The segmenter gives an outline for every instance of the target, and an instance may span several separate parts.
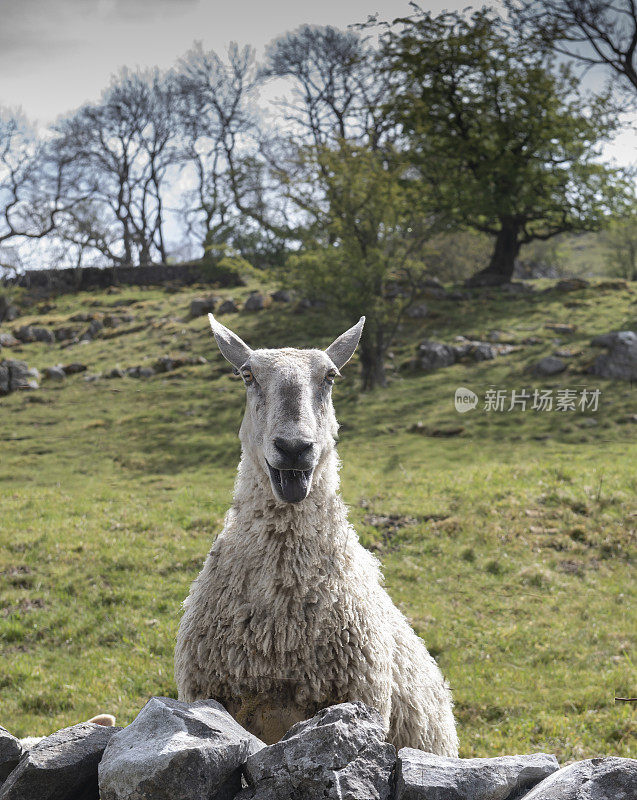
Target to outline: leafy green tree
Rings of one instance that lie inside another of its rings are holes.
[[[432,229],[432,219],[421,212],[413,187],[402,180],[403,166],[391,150],[381,152],[342,142],[339,148],[317,147],[305,150],[305,164],[321,188],[322,202],[313,206],[312,223],[305,228],[302,251],[290,258],[288,276],[304,291],[324,300],[350,319],[366,315],[366,324],[360,347],[363,390],[386,384],[384,358],[403,314],[413,301],[423,269],[419,254]]]
[[[637,207],[629,214],[623,217],[615,219],[604,233],[604,247],[607,258],[607,263],[613,273],[629,280],[637,280]]]
[[[617,188],[620,176],[598,162],[598,143],[612,135],[618,120],[604,96],[584,100],[578,93],[578,83],[567,67],[557,65],[551,48],[544,40],[521,36],[487,8],[469,15],[446,13],[436,16],[422,11],[396,22],[385,35],[384,50],[387,67],[394,80],[395,96],[388,108],[389,116],[403,128],[406,154],[419,173],[419,179],[431,186],[437,208],[457,224],[490,234],[495,239],[489,266],[471,279],[474,284],[497,284],[510,281],[520,246],[537,239],[546,240],[564,231],[591,230],[602,226],[620,193]]]

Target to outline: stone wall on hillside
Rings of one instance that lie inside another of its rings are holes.
[[[244,284],[235,271],[196,262],[175,265],[161,264],[141,266],[117,266],[102,268],[91,267],[79,268],[30,270],[5,281],[6,285],[59,293],[91,289],[103,289],[113,285],[148,286],[169,284],[186,285],[201,283],[223,286],[235,286]]]

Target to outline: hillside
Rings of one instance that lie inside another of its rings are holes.
[[[341,428],[343,493],[362,541],[382,559],[388,589],[435,655],[453,688],[463,757],[540,750],[555,753],[561,761],[600,754],[637,755],[635,708],[613,700],[636,693],[635,644],[637,604],[634,562],[637,521],[637,397],[633,385],[594,377],[583,371],[599,351],[589,345],[592,337],[613,330],[637,330],[637,286],[560,292],[547,281],[518,296],[496,291],[455,299],[426,299],[428,315],[406,321],[392,350],[389,386],[370,395],[359,395],[355,360],[333,391]],[[181,605],[228,507],[239,450],[236,434],[242,414],[243,388],[214,347],[205,316],[190,319],[190,300],[210,290],[194,287],[178,290],[126,288],[56,297],[0,329],[4,333],[26,324],[85,331],[95,318],[116,317],[89,341],[75,344],[34,342],[1,350],[0,358],[21,358],[37,369],[78,361],[88,369],[59,381],[43,380],[39,390],[0,397],[1,460],[0,533],[1,611],[0,724],[19,735],[44,733],[103,711],[116,713],[119,725],[130,722],[149,695],[173,695],[172,654]],[[252,346],[326,346],[349,323],[328,309],[277,303],[261,311],[220,317]],[[601,389],[598,411],[485,411],[487,390],[545,389]],[[412,366],[418,344],[423,338],[451,344],[457,336],[509,344],[513,352],[485,361],[466,360],[427,374]],[[103,377],[114,369],[154,365],[164,355],[185,362],[147,378]],[[551,378],[534,376],[531,366],[558,350],[568,350],[568,370]],[[468,387],[481,398],[477,409],[461,415],[453,408],[456,388]],[[253,288],[214,291],[218,297],[241,299]],[[545,326],[573,326],[570,334]]]

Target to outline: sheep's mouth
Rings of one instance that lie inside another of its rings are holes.
[[[306,498],[309,492],[314,468],[303,470],[283,470],[274,468],[266,461],[269,470],[272,487],[278,499],[288,503],[297,503]]]

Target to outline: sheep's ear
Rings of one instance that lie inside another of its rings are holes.
[[[240,338],[229,329],[220,323],[214,317],[210,312],[208,315],[213,334],[219,348],[223,356],[238,370],[248,359],[252,351]]]
[[[335,340],[325,351],[335,365],[339,370],[349,361],[355,351],[360,339],[366,317],[362,316],[358,323],[349,329]]]

